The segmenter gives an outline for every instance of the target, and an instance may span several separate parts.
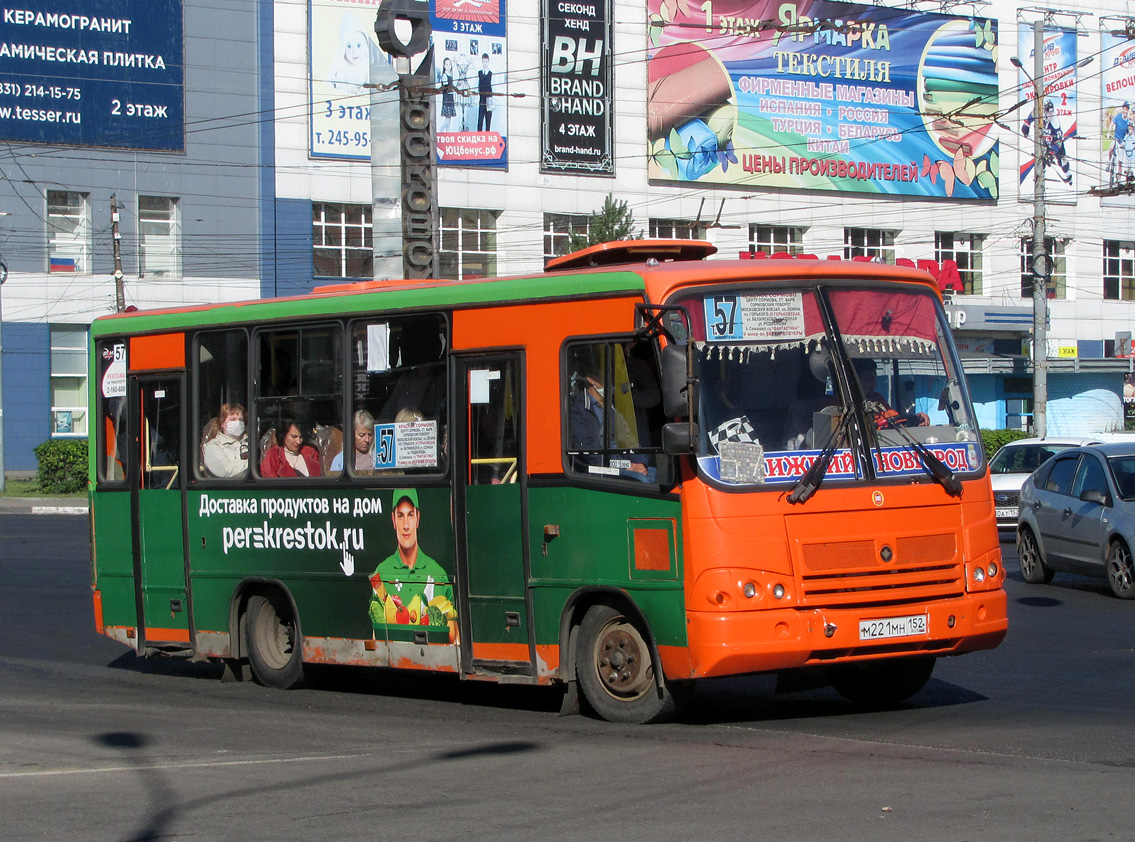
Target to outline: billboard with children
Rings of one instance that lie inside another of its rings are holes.
[[[507,168],[507,115],[505,85],[507,68],[505,0],[434,0],[430,3],[436,85],[434,123],[438,164]],[[309,0],[309,36],[311,117],[310,155],[368,161],[371,155],[371,96],[397,100],[396,75],[389,58],[380,48],[373,28],[380,0]]]

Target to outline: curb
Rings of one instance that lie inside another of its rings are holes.
[[[53,498],[30,498],[15,497],[11,498],[0,498],[0,514],[49,515],[88,515],[89,508],[85,501]]]

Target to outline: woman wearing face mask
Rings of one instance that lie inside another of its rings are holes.
[[[211,476],[222,478],[230,478],[244,476],[248,469],[248,441],[245,429],[245,410],[241,404],[223,404],[220,408],[216,421],[219,432],[203,446],[203,458],[206,469]]]

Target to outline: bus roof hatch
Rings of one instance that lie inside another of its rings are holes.
[[[673,261],[702,260],[717,252],[717,247],[708,241],[680,239],[646,239],[620,241],[598,244],[576,252],[550,259],[545,266],[545,271],[556,271],[592,267],[640,263],[653,259],[660,262]]]

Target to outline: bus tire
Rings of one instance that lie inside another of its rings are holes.
[[[607,721],[631,724],[642,724],[664,720],[676,714],[677,704],[658,668],[648,641],[636,622],[609,604],[597,604],[588,609],[581,624],[576,655],[577,678],[585,699],[595,713]]]
[[[1022,576],[1025,582],[1032,584],[1047,584],[1051,582],[1055,572],[1045,564],[1039,545],[1030,528],[1026,526],[1021,528],[1017,541],[1019,564]]]
[[[277,590],[253,595],[248,600],[245,619],[248,656],[253,676],[260,685],[276,689],[290,689],[302,686],[304,679],[302,653],[302,641],[297,617],[289,600]]]
[[[897,704],[910,698],[922,689],[931,677],[936,661],[934,657],[921,656],[880,660],[829,667],[828,678],[833,688],[845,698],[854,703],[866,706],[881,707]]]

